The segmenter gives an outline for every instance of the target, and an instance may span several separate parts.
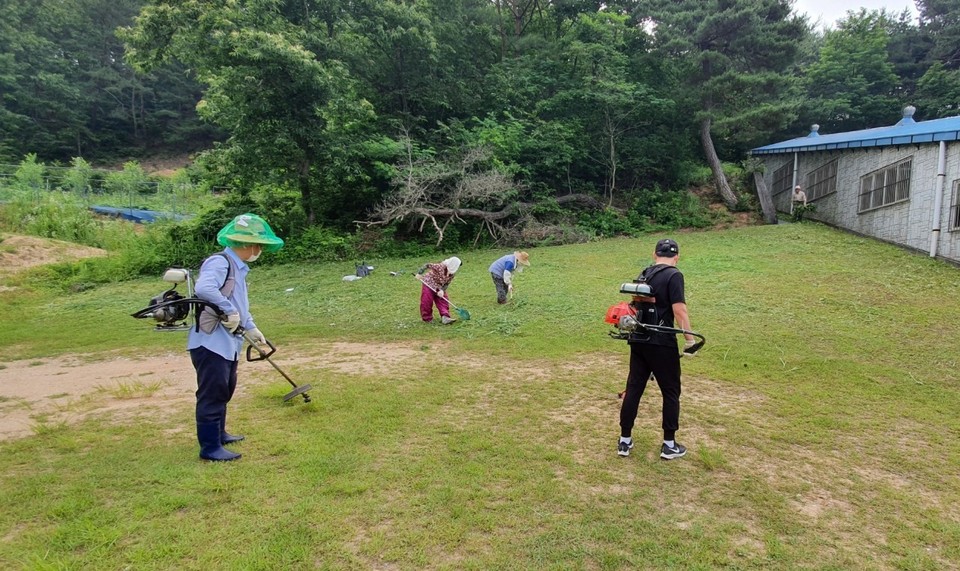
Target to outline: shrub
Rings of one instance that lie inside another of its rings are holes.
[[[644,231],[669,230],[686,227],[699,228],[711,226],[714,222],[713,216],[696,195],[685,191],[665,191],[657,188],[642,192],[628,214],[628,218],[635,229]]]
[[[626,235],[632,234],[635,230],[629,219],[613,208],[606,208],[600,211],[586,212],[580,215],[577,222],[577,227],[601,237],[607,236]]]
[[[81,195],[85,195],[90,188],[90,184],[93,177],[93,168],[81,157],[76,157],[72,159],[72,165],[65,175],[62,182],[63,189]]]
[[[713,184],[713,175],[709,165],[697,162],[685,161],[678,167],[677,178],[675,182],[677,188],[683,188],[704,186]]]
[[[124,195],[129,197],[132,205],[135,197],[139,194],[149,192],[149,179],[142,167],[136,161],[131,161],[124,164],[123,170],[118,172],[113,172],[106,175],[104,183],[104,187],[107,192]]]
[[[28,154],[20,164],[14,175],[15,185],[16,189],[25,192],[36,192],[41,190],[45,187],[44,174],[45,166],[37,161],[37,154]]]
[[[398,222],[386,226],[366,227],[358,230],[355,237],[356,243],[356,253],[360,256],[367,255],[396,258],[413,257],[424,257],[431,256],[438,251],[435,245],[435,241],[428,241],[422,234],[412,235],[404,235],[398,228]]]
[[[353,236],[341,234],[332,229],[321,226],[314,226],[308,228],[294,238],[287,239],[284,247],[270,258],[278,262],[307,261],[337,261],[347,259],[355,252],[355,240]]]
[[[511,237],[511,243],[524,247],[568,244],[588,242],[594,237],[577,226],[562,224],[541,224],[534,221],[525,225],[516,236]]]
[[[97,223],[83,204],[75,197],[67,193],[53,192],[37,194],[21,192],[17,192],[10,201],[0,212],[0,225],[17,232],[78,243],[102,248],[98,235]]]

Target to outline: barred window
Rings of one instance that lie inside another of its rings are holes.
[[[793,161],[789,160],[784,166],[774,171],[773,180],[772,194],[775,195],[792,189],[793,173]]]
[[[950,221],[949,230],[960,230],[960,179],[954,181],[953,185],[952,200],[950,210]]]
[[[912,158],[879,169],[861,177],[859,197],[859,212],[866,211],[909,199],[909,188],[912,169]]]
[[[808,201],[811,201],[836,191],[838,163],[838,159],[835,159],[807,175],[807,187],[805,191]]]

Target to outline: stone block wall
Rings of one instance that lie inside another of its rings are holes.
[[[938,143],[919,145],[908,145],[852,150],[799,152],[796,180],[807,191],[807,175],[834,160],[838,160],[836,191],[811,201],[817,208],[809,217],[834,226],[928,253],[930,249],[935,193],[937,182]],[[909,199],[860,213],[858,212],[861,177],[879,169],[892,165],[912,157]],[[960,143],[953,142],[946,145],[946,175],[944,184],[938,248],[938,256],[960,264],[960,230],[949,231],[954,181],[960,178]],[[765,175],[768,188],[772,188],[773,171],[794,160],[794,153],[778,155],[761,155],[766,167]],[[784,214],[790,211],[791,190],[773,195],[776,208]]]

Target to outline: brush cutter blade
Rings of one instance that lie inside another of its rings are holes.
[[[299,395],[304,394],[304,402],[310,402],[310,398],[309,395],[305,395],[306,392],[312,389],[312,386],[308,384],[299,386],[284,396],[283,399],[284,402],[288,401],[294,398]]]

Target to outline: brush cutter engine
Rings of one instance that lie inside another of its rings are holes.
[[[619,292],[632,296],[632,302],[621,302],[612,306],[608,309],[605,321],[615,327],[609,334],[612,338],[624,340],[628,339],[630,335],[641,329],[640,315],[644,308],[648,307],[652,308],[654,300],[651,288],[647,283],[640,282],[622,283]]]
[[[191,326],[188,322],[192,314],[200,311],[207,306],[214,307],[215,311],[220,310],[203,300],[193,297],[193,282],[188,270],[175,268],[166,270],[162,280],[175,284],[171,288],[153,297],[147,307],[132,314],[133,318],[144,319],[153,319],[156,323],[155,331],[187,331]],[[186,283],[187,295],[185,296],[178,292],[176,288],[178,283]]]
[[[152,298],[149,305],[156,308],[150,314],[154,320],[163,325],[169,325],[179,321],[184,321],[189,317],[190,311],[190,303],[181,303],[185,299],[174,287]]]

